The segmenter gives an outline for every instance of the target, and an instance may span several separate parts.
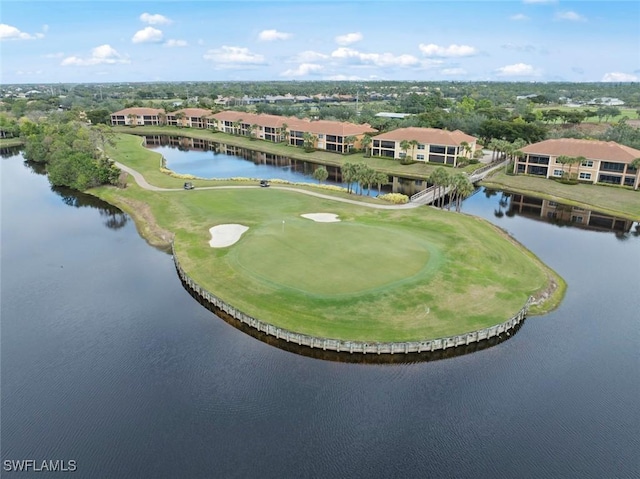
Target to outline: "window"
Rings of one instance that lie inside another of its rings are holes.
[[[554,170],[553,172],[553,176],[558,177],[562,177],[563,173],[563,171],[561,170]]]
[[[571,217],[571,221],[575,223],[582,223],[583,221],[583,217],[581,216],[575,216],[575,215]]]
[[[621,174],[624,170],[625,165],[622,163],[606,162],[602,162],[600,167],[601,171],[620,172]]]
[[[457,154],[456,149],[456,147],[447,147],[447,155],[455,155]]]
[[[421,160],[424,161],[425,157],[423,154],[417,154],[416,157],[417,160]]]
[[[590,180],[591,178],[591,173],[589,173],[581,172],[579,175],[579,179],[584,180]]]
[[[549,163],[549,157],[545,156],[529,155],[528,157],[528,161],[529,163],[542,164],[548,165]]]
[[[582,162],[581,161],[581,166],[586,167],[593,167],[593,161],[591,160],[587,160]]]
[[[425,149],[425,145],[423,144],[419,144],[417,147],[418,150],[423,150]]]
[[[382,148],[395,149],[395,147],[396,145],[394,141],[388,141],[382,140],[381,142],[381,146]]]
[[[556,207],[558,204],[557,202],[553,201],[549,201],[548,206],[552,207]]]
[[[444,154],[446,150],[445,146],[431,145],[429,151],[432,153]]]
[[[620,176],[610,175],[600,174],[599,179],[598,181],[602,183],[614,184],[619,185],[621,182],[621,178]]]
[[[318,134],[318,139],[322,139],[324,138],[324,134],[320,134],[322,133]]]

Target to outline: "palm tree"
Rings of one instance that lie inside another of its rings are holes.
[[[357,139],[356,136],[355,136],[349,135],[351,136],[346,136],[344,139],[344,143],[346,147],[347,151],[345,151],[345,153],[350,152],[353,147],[354,144]]]
[[[564,169],[565,165],[569,164],[569,161],[571,161],[571,157],[570,157],[566,155],[561,155],[556,158],[556,163],[558,163],[562,165],[563,176],[564,178],[565,173]]]
[[[459,173],[459,174],[454,175],[452,183],[454,188],[456,204],[456,211],[460,212],[461,208],[461,204],[462,200],[474,192],[475,188],[469,179],[467,175]]]
[[[178,112],[174,115],[176,119],[178,124],[177,126],[184,126],[184,124],[182,121],[185,117],[185,113],[183,112]]]
[[[353,181],[355,181],[356,177],[355,165],[346,161],[341,167],[342,177],[342,181],[347,184],[347,190],[349,194],[353,191],[351,189]]]
[[[438,167],[433,171],[429,177],[428,181],[437,187],[438,201],[439,205],[436,206],[442,207],[443,203],[443,195],[441,194],[442,188],[446,188],[449,182],[449,175],[444,167]]]
[[[317,138],[317,137],[309,132],[304,132],[303,137],[303,142],[304,140],[303,147],[306,152],[310,152],[314,150]]]
[[[280,135],[282,139],[284,139],[285,142],[288,143],[289,135],[288,124],[283,122],[280,128]]]
[[[319,167],[315,169],[312,176],[316,179],[317,179],[320,184],[328,178],[328,172],[325,166],[319,166]]]
[[[256,132],[258,128],[258,125],[254,123],[250,125],[249,130],[249,135],[251,140],[255,140],[256,138]]]
[[[388,183],[389,179],[387,174],[380,172],[376,172],[375,175],[375,181],[373,182],[377,183],[378,187],[378,196],[380,196],[381,192],[381,186]]]
[[[583,156],[578,156],[577,158],[576,156],[577,170],[576,177],[579,181],[580,171],[580,167],[582,163],[587,161],[587,159]]]
[[[131,127],[135,126],[137,117],[135,114],[130,113],[130,114],[127,115],[128,121],[129,119],[129,124]]]
[[[373,141],[371,135],[367,134],[365,134],[362,139],[361,142],[362,147],[365,151],[365,157],[367,157],[371,156],[370,147]]]
[[[636,171],[636,178],[634,184],[634,190],[638,190],[638,189],[640,185],[640,158],[636,158],[630,163],[630,167],[635,169]],[[628,171],[629,167],[627,170]]]
[[[166,113],[162,112],[161,111],[158,115],[159,124],[162,125],[166,125],[166,117],[167,117]]]
[[[404,154],[404,156],[400,159],[405,159],[407,155],[407,151],[410,149],[411,145],[409,141],[407,140],[402,140],[399,145]]]
[[[411,147],[412,153],[411,157],[413,158],[411,159],[415,159],[415,148],[420,144],[417,140],[413,139],[414,140],[410,140],[409,143]]]

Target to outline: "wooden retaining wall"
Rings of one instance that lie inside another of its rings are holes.
[[[483,329],[454,336],[419,341],[397,342],[353,341],[316,337],[290,331],[259,320],[242,312],[225,302],[196,283],[182,268],[172,246],[173,258],[177,272],[183,284],[191,290],[202,302],[206,303],[216,310],[264,335],[299,346],[324,351],[330,351],[338,353],[385,355],[410,354],[417,354],[441,351],[451,348],[463,347],[475,343],[491,340],[518,328],[525,318],[532,299],[531,297],[519,312],[512,318],[502,323]]]

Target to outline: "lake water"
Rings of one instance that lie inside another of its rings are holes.
[[[76,478],[300,478],[304,477],[631,478],[640,476],[640,357],[637,350],[640,343],[640,242],[635,223],[626,231],[600,231],[541,221],[534,213],[519,214],[500,193],[480,192],[464,202],[463,212],[483,216],[511,233],[568,280],[567,297],[556,311],[543,317],[530,317],[514,337],[484,351],[440,361],[386,365],[364,365],[323,361],[276,349],[235,329],[196,303],[180,284],[170,256],[147,245],[126,215],[92,197],[51,190],[46,179],[25,166],[19,156],[2,158],[1,395],[2,477],[47,477],[46,473],[9,473],[3,461],[23,459],[77,461]]]

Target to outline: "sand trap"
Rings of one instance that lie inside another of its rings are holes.
[[[341,221],[336,214],[328,213],[312,213],[308,214],[302,214],[301,216],[305,218],[310,219],[317,222],[339,222]]]
[[[210,246],[214,248],[221,248],[233,245],[235,243],[239,240],[243,233],[249,229],[248,227],[238,224],[221,224],[213,227],[209,229],[212,238],[209,242]]]

